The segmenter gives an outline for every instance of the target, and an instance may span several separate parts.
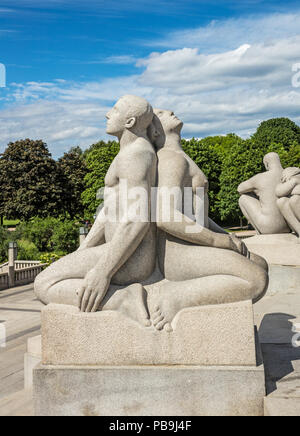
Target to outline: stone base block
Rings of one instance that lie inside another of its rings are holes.
[[[117,312],[101,312],[94,314],[80,313],[78,309],[74,307],[57,305],[51,305],[45,308],[42,313],[42,364],[47,365],[71,365],[75,366],[96,365],[120,366],[141,365],[185,365],[218,366],[228,365],[237,366],[256,366],[256,355],[253,308],[251,301],[225,305],[200,307],[184,310],[179,313],[172,324],[174,331],[170,333],[165,331],[159,332],[153,327],[146,328]]]
[[[249,238],[244,239],[244,241],[250,251],[266,259],[269,265],[295,266],[300,268],[300,246],[299,239],[293,234],[281,234],[279,235],[259,235]]]
[[[265,382],[263,366],[259,367],[217,367],[185,366],[169,367],[165,366],[111,367],[96,367],[38,366],[34,371],[34,399],[36,416],[263,416],[264,410]]]

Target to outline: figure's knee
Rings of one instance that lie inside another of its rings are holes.
[[[47,305],[50,303],[49,298],[49,286],[50,288],[49,280],[47,280],[47,276],[44,271],[38,275],[35,280],[34,285],[34,292],[36,296],[43,304]]]
[[[293,210],[296,211],[300,212],[300,197],[299,195],[295,195],[293,196],[289,199],[289,201],[290,205]]]
[[[239,203],[240,207],[244,207],[248,204],[248,200],[250,198],[246,195],[242,195],[239,199]]]
[[[264,297],[267,291],[269,284],[268,264],[267,266],[267,270],[264,269],[260,267],[257,267],[255,274],[251,283],[251,298],[254,304],[255,303],[257,302]]]
[[[287,202],[289,201],[288,198],[284,197],[280,198],[277,201],[277,205],[280,210],[283,210],[286,206]]]

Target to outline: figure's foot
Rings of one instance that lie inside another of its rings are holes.
[[[177,314],[183,309],[189,306],[180,296],[177,292],[170,289],[160,289],[157,293],[154,298],[155,302],[151,311],[151,318],[153,326],[159,331],[164,330],[168,332],[173,332],[172,322]]]
[[[147,308],[147,295],[146,291],[141,284],[135,284],[123,289],[118,290],[104,306],[102,310],[115,310],[120,312],[145,327],[151,326],[150,317]]]

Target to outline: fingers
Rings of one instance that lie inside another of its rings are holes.
[[[97,296],[97,293],[96,292],[92,292],[89,298],[89,300],[86,310],[86,312],[92,312],[92,310],[94,306]]]
[[[80,310],[83,312],[86,312],[89,304],[90,298],[92,294],[92,290],[93,291],[91,287],[87,287],[85,291],[82,299],[81,306]]]
[[[99,295],[95,300],[93,306],[91,310],[92,313],[94,313],[98,311],[101,303],[102,301],[102,299]]]
[[[83,296],[85,291],[85,287],[81,287],[77,293],[78,297],[78,306],[81,311],[81,309]]]

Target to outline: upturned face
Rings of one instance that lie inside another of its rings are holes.
[[[178,118],[175,115],[172,111],[156,109],[155,112],[156,115],[159,119],[161,123],[164,130],[165,134],[167,134],[171,132],[176,132],[180,134],[181,131],[183,126],[183,122]]]
[[[116,104],[106,115],[107,121],[107,125],[106,130],[107,134],[117,136],[123,132],[125,128],[127,122],[126,109],[124,106],[124,102],[121,98]]]

